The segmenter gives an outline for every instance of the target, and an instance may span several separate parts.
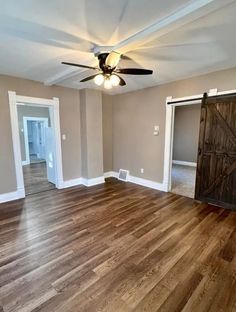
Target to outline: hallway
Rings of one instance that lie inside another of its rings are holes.
[[[33,194],[41,192],[50,190],[55,188],[55,185],[49,182],[48,181],[47,179],[46,162],[42,162],[38,163],[33,163],[29,165],[23,166],[23,170],[25,189],[26,195]]]

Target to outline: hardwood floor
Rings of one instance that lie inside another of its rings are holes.
[[[138,311],[186,311],[213,311],[236,311],[236,212],[198,203],[191,199],[168,193],[164,193],[128,183],[123,183],[110,178],[105,184],[89,188],[79,187],[63,190],[53,190],[29,196],[24,200],[0,204],[0,311],[9,312],[44,311],[51,312],[110,311],[115,312]]]
[[[46,162],[40,162],[38,163],[32,163],[29,165],[23,166],[23,170],[25,189],[26,195],[33,194],[53,189],[55,188],[55,185],[49,182],[48,181],[47,179]]]

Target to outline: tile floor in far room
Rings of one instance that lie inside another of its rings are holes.
[[[196,169],[195,167],[186,166],[173,164],[172,169],[172,187],[171,192],[177,194],[188,197],[193,198],[194,198],[195,189]]]

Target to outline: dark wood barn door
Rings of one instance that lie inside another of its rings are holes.
[[[218,205],[225,208],[236,209],[236,95],[208,97],[205,95],[202,103],[199,140],[198,159],[196,182],[195,199]]]

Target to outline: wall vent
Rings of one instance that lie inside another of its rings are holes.
[[[119,172],[118,179],[124,181],[128,181],[129,171],[128,170],[120,169]]]

